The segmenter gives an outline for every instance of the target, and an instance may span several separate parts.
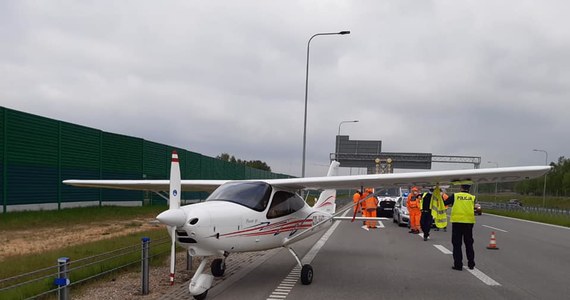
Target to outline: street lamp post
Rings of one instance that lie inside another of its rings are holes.
[[[543,207],[545,207],[545,201],[546,189],[547,173],[545,173],[544,178],[543,196]],[[545,154],[545,165],[548,165],[548,152],[545,150],[537,149],[533,149],[533,151],[540,152],[546,153]]]
[[[494,198],[496,203],[497,197],[497,192],[498,186],[498,182],[495,182],[495,193]],[[488,161],[489,164],[495,164],[498,169],[499,165],[498,162],[496,162]]]
[[[339,123],[338,130],[338,134],[336,135],[340,135],[341,129],[341,125],[345,123],[355,123],[360,121],[358,120],[353,120],[351,121],[342,121]]]
[[[350,121],[342,121],[339,123],[337,136],[336,140],[335,151],[335,160],[338,161],[338,151],[339,149],[338,136],[340,136],[341,129],[341,125],[345,123],[355,123],[360,121],[358,120],[354,120]]]
[[[306,147],[306,139],[307,117],[307,109],[308,89],[308,85],[309,63],[309,59],[310,43],[313,38],[320,35],[341,35],[350,34],[350,31],[339,31],[341,32],[329,33],[318,33],[313,35],[308,41],[307,47],[306,66],[306,75],[305,94],[304,111],[303,144],[302,167],[302,176],[300,177],[305,177],[305,169]]]

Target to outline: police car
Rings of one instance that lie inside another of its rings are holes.
[[[406,206],[407,197],[407,193],[405,193],[400,197],[399,197],[394,208],[393,218],[393,222],[399,224],[397,225],[402,226],[404,225],[409,226],[409,213]]]

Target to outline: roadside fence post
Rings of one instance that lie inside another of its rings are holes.
[[[146,295],[149,294],[149,250],[150,238],[146,237],[142,237],[142,250],[141,269],[142,291],[142,295]]]
[[[189,252],[190,251],[186,251],[186,255],[187,261],[186,266],[187,270],[192,270],[192,257]]]
[[[70,259],[67,257],[58,258],[58,278],[55,279],[55,283],[58,287],[58,300],[69,300],[69,290],[68,286],[70,283],[68,269]]]

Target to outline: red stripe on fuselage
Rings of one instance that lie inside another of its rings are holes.
[[[252,236],[272,234],[276,232],[281,232],[286,231],[292,229],[301,229],[312,226],[312,220],[302,219],[304,220],[299,220],[291,221],[287,220],[275,223],[276,224],[270,224],[258,226],[245,230],[238,231],[224,234],[219,236],[229,237],[246,236]],[[257,231],[259,232],[252,232]]]

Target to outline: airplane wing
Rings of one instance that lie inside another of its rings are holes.
[[[250,181],[263,181],[278,187],[297,190],[302,189],[347,189],[364,186],[408,186],[412,185],[427,186],[438,184],[459,184],[463,182],[478,183],[511,182],[538,177],[543,175],[550,170],[551,166],[530,166],[526,167],[515,167],[444,171],[436,171],[401,173],[361,175],[312,177],[301,178],[246,180]],[[64,180],[64,184],[81,187],[105,188],[129,190],[158,191],[169,191],[169,180]],[[182,191],[196,191],[211,192],[221,185],[232,180],[181,180]]]
[[[513,182],[542,176],[550,170],[551,166],[529,166],[525,167],[517,167],[495,168],[462,170],[415,172],[403,173],[381,174],[337,176],[299,178],[277,179],[263,180],[272,185],[284,188],[297,189],[347,189],[365,186],[371,187],[380,186],[384,187],[395,186],[409,186],[413,185],[422,186],[432,186],[438,184],[485,183],[504,182]]]
[[[169,180],[64,180],[63,183],[69,185],[80,187],[103,188],[129,190],[156,191],[156,192],[169,190]],[[181,180],[182,191],[194,191],[211,192],[221,185],[229,181],[230,180]]]

